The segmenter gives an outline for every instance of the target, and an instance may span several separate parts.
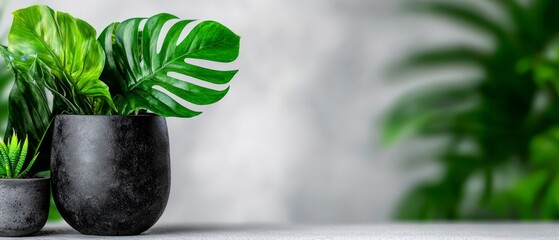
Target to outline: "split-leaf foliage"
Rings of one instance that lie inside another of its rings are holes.
[[[2,155],[4,149],[0,143],[0,177],[30,177],[41,171],[49,169],[52,122],[56,114],[103,115],[131,115],[148,112],[165,117],[193,117],[201,113],[176,101],[177,97],[193,105],[206,105],[214,103],[223,98],[228,91],[228,84],[238,70],[223,71],[207,68],[187,61],[193,59],[214,62],[228,63],[234,61],[239,53],[240,38],[225,26],[213,21],[180,20],[169,14],[159,14],[147,19],[135,18],[110,24],[98,37],[96,30],[86,22],[67,13],[56,11],[46,6],[36,5],[15,11],[11,28],[8,35],[8,47],[0,46],[0,55],[4,60],[5,68],[0,68],[0,89],[6,89],[14,81],[8,99],[0,98],[0,124],[7,119],[7,129],[3,139],[8,142],[6,159]],[[18,136],[26,137],[17,160],[13,160],[16,154]],[[186,38],[178,40],[187,25],[195,25]],[[51,198],[51,212],[48,219],[61,219],[56,211]],[[168,21],[176,21],[167,33],[162,32],[163,25]],[[26,157],[23,152],[40,152],[39,156]],[[163,48],[158,52],[158,41],[161,36]],[[178,78],[177,74],[188,78]],[[27,167],[21,171],[24,163]]]
[[[229,89],[217,90],[186,81],[170,74],[176,73],[208,83],[220,85],[228,84],[238,70],[223,71],[205,68],[186,61],[196,59],[217,62],[230,62],[236,59],[238,55],[240,38],[224,26],[214,21],[204,21],[196,25],[183,40],[179,40],[180,35],[187,26],[195,24],[194,20],[181,20],[173,23],[163,39],[162,46],[158,52],[158,39],[165,23],[179,18],[169,14],[159,14],[147,19],[137,18],[111,24],[101,33],[99,39],[105,51],[106,57],[106,64],[102,80],[109,85],[117,110],[118,114],[127,115],[139,110],[147,110],[162,116],[191,117],[201,114],[182,105],[161,89],[165,90],[190,103],[198,105],[205,105],[214,103],[223,98]],[[141,21],[145,21],[144,27],[140,27]]]
[[[8,129],[19,136],[29,135],[29,149],[35,151],[40,149],[42,153],[34,170],[38,171],[48,169],[50,142],[50,129],[54,116],[58,114],[103,115],[133,115],[147,112],[166,117],[193,117],[201,113],[192,106],[213,104],[223,98],[229,89],[228,84],[238,70],[217,70],[205,67],[191,61],[230,63],[235,60],[239,53],[240,37],[221,24],[211,21],[181,20],[171,14],[159,14],[149,18],[135,18],[110,24],[98,37],[96,30],[86,22],[67,13],[56,11],[46,6],[37,5],[15,11],[12,25],[8,37],[8,46],[0,48],[1,54],[15,78],[15,83],[10,91]],[[194,25],[184,39],[180,37],[186,27]],[[163,26],[169,21],[174,21],[167,32],[162,32]],[[162,38],[162,48],[158,49],[158,40]],[[190,106],[178,102],[179,98],[187,102]],[[52,95],[52,104],[48,103]]]

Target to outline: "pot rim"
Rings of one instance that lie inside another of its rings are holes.
[[[50,180],[50,177],[33,177],[31,178],[0,178],[0,181],[30,181],[28,182],[37,181],[41,181]]]

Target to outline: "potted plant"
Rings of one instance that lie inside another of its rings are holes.
[[[28,140],[27,138],[22,142],[18,140],[17,135],[14,134],[7,143],[0,141],[0,236],[23,236],[32,234],[38,232],[45,224],[48,218],[50,194],[50,185],[49,178],[41,177],[35,178],[31,177],[30,171],[38,155],[37,152],[28,160]]]
[[[55,11],[46,6],[34,6],[15,11],[13,23],[8,37],[9,45],[0,51],[11,64],[33,74],[26,78],[16,75],[16,82],[25,82],[24,86],[14,85],[9,104],[24,111],[10,112],[9,125],[19,132],[52,133],[51,152],[51,174],[54,199],[63,218],[74,228],[84,234],[105,235],[134,235],[149,229],[158,219],[164,210],[170,190],[170,174],[169,143],[165,117],[193,117],[201,113],[177,102],[177,98],[196,105],[207,105],[219,101],[228,92],[229,86],[222,90],[211,87],[221,85],[226,86],[237,72],[210,69],[188,61],[192,59],[227,63],[235,60],[238,55],[240,38],[221,24],[211,21],[178,20],[164,35],[161,30],[166,22],[179,19],[171,14],[160,14],[147,18],[135,18],[111,24],[97,36],[95,29],[85,22],[66,13]],[[52,105],[42,98],[33,98],[46,92],[52,94]],[[185,38],[179,38],[184,29],[191,25],[195,25]],[[185,81],[175,74],[190,77]]]

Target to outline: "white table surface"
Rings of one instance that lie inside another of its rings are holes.
[[[396,223],[392,224],[348,225],[283,226],[263,225],[243,225],[221,226],[216,225],[198,226],[175,226],[157,225],[140,236],[113,237],[120,240],[129,239],[322,239],[417,239],[426,240],[449,239],[478,239],[482,240],[489,239],[559,239],[559,223],[434,223]],[[32,239],[111,239],[108,237],[101,237],[82,235],[65,225],[52,225],[48,224],[41,232],[33,236]]]

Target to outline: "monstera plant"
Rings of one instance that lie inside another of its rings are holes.
[[[213,84],[222,85],[228,84],[238,70],[225,71],[210,69],[185,61],[187,59],[196,59],[219,62],[232,62],[238,57],[240,37],[225,27],[214,21],[181,20],[174,23],[164,36],[161,50],[158,50],[158,43],[164,23],[178,18],[169,14],[159,14],[147,19],[137,18],[111,24],[103,30],[98,39],[94,28],[84,21],[73,17],[66,13],[55,11],[46,6],[34,6],[14,12],[14,20],[9,35],[9,46],[1,51],[17,79],[10,95],[10,118],[8,130],[15,130],[18,135],[30,134],[31,148],[36,148],[36,145],[56,114],[101,115],[135,115],[139,113],[148,112],[167,117],[192,117],[201,113],[182,106],[172,95],[196,105],[205,105],[215,103],[224,97],[230,88],[216,90],[180,79],[176,75],[182,75]],[[179,37],[187,25],[196,25],[185,38],[178,43]],[[48,105],[46,93],[53,94],[53,105]]]
[[[182,20],[174,23],[166,35],[159,53],[157,47],[158,39],[164,24],[168,21],[178,19],[174,16],[169,14],[159,14],[148,19],[140,30],[140,23],[146,19],[132,19],[119,23],[113,23],[102,32],[99,39],[106,53],[106,66],[101,79],[109,85],[116,107],[116,112],[123,115],[132,114],[140,110],[147,110],[162,116],[192,117],[201,113],[187,108],[178,103],[168,95],[154,87],[159,86],[186,101],[194,104],[203,105],[215,103],[225,96],[229,88],[222,90],[215,90],[184,81],[169,75],[169,73],[178,73],[207,82],[215,84],[227,84],[238,71],[224,71],[209,69],[186,62],[185,59],[197,59],[220,62],[231,62],[237,58],[239,47],[239,37],[229,30],[216,22],[206,21],[197,24],[183,40],[178,42],[180,34],[188,24],[195,24],[193,20]],[[110,110],[108,106],[104,109]]]
[[[162,213],[168,197],[170,180],[168,135],[164,117],[194,117],[202,112],[192,109],[191,105],[206,105],[215,103],[223,98],[229,90],[228,84],[238,70],[216,70],[203,66],[205,62],[229,63],[235,60],[239,54],[240,37],[224,26],[214,21],[181,20],[175,16],[163,13],[147,18],[135,18],[110,24],[97,36],[96,30],[84,21],[46,6],[33,6],[13,12],[14,18],[8,38],[8,47],[0,47],[0,52],[16,79],[9,98],[10,108],[8,130],[20,136],[29,136],[29,151],[41,151],[34,171],[51,169],[54,199],[64,219],[81,233],[105,235],[127,235],[141,233],[153,225]],[[173,20],[170,30],[163,32],[163,26]],[[183,39],[181,35],[187,27],[191,29]],[[222,85],[219,90],[209,87]],[[91,200],[101,195],[103,199]],[[188,106],[178,101],[188,102]]]

